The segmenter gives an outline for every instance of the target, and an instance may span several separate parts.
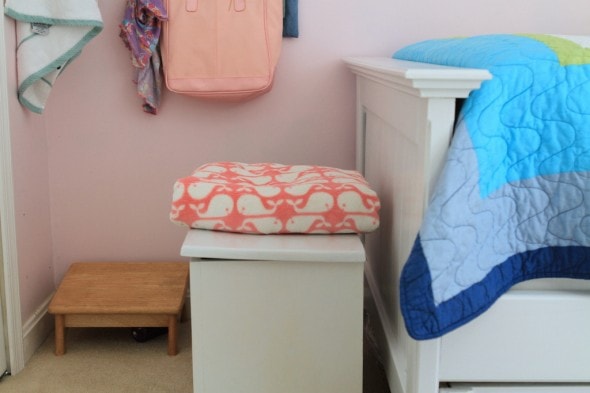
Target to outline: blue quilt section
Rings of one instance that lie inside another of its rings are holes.
[[[494,77],[470,95],[463,106],[446,161],[410,256],[403,269],[400,281],[400,297],[402,312],[409,334],[416,339],[428,339],[438,337],[470,321],[485,311],[515,283],[544,276],[590,279],[590,72],[588,49],[567,38],[547,36],[488,35],[474,37],[424,41],[404,48],[394,54],[394,58],[444,65],[488,69]]]

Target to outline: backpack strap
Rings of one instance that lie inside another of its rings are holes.
[[[234,9],[237,13],[238,12],[244,11],[246,8],[246,1],[244,0],[230,0],[230,3],[228,9],[232,10],[231,9],[232,3],[234,7]]]

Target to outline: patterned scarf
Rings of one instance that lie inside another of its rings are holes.
[[[162,81],[160,70],[161,64],[158,45],[161,29],[161,22],[167,19],[167,13],[161,0],[128,0],[123,21],[120,26],[121,30],[120,36],[131,53],[131,59],[136,71],[135,80],[138,93],[144,100],[143,108],[146,113],[156,114],[160,101]]]

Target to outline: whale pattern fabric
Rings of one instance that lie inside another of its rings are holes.
[[[304,165],[286,165],[274,163],[263,163],[217,162],[203,165],[196,169],[191,176],[179,179],[174,185],[172,206],[170,216],[172,222],[191,228],[255,234],[274,234],[291,233],[314,234],[360,233],[373,231],[378,227],[380,202],[377,195],[359,172],[329,167]]]

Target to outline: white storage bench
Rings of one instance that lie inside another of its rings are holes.
[[[255,235],[190,229],[182,246],[181,255],[190,258],[190,287],[194,391],[198,393],[362,393],[363,283],[365,252],[359,236],[355,234],[321,235]]]

